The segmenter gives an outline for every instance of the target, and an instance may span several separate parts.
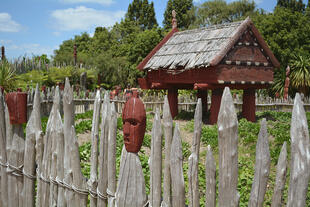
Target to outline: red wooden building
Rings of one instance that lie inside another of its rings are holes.
[[[222,94],[224,87],[228,86],[232,89],[243,89],[243,102],[242,113],[244,117],[251,121],[255,121],[255,89],[267,88],[273,81],[273,70],[281,65],[275,57],[250,19],[249,17],[243,21],[212,26],[207,28],[203,28],[178,32],[174,19],[174,25],[171,31],[148,55],[138,66],[138,69],[146,71],[146,77],[138,80],[142,89],[167,89],[169,102],[171,111],[173,118],[178,112],[177,101],[178,89],[194,89],[198,90],[198,97],[202,98],[203,105],[207,108],[207,90],[212,90],[210,113],[210,124],[216,123]]]

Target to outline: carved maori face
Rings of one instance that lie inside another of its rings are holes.
[[[122,115],[123,124],[123,128],[124,142],[126,150],[129,152],[137,153],[140,149],[142,144],[145,132],[146,124],[146,114],[143,103],[139,98],[135,97],[131,97],[125,104]]]

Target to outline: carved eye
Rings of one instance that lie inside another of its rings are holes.
[[[137,126],[137,122],[135,121],[131,121],[131,125],[135,126],[136,124]]]

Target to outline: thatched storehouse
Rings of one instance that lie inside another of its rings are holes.
[[[177,113],[177,89],[198,89],[198,95],[206,106],[206,90],[212,90],[210,122],[216,124],[223,89],[226,85],[232,89],[240,89],[244,90],[243,99],[243,116],[251,121],[255,121],[255,90],[268,87],[273,81],[273,73],[275,68],[279,67],[279,63],[255,27],[249,17],[243,21],[197,29],[184,31],[179,32],[175,25],[171,31],[149,54],[138,66],[138,69],[146,71],[146,77],[138,80],[142,89],[167,89],[171,112],[174,117]]]

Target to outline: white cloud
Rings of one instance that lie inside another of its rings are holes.
[[[99,26],[103,26],[107,27],[111,26],[116,22],[120,20],[125,15],[125,11],[113,11],[98,10],[82,6],[61,10],[56,10],[51,13],[51,16],[53,20],[55,28],[60,31],[81,30],[87,30]]]
[[[13,20],[12,19],[10,14],[6,13],[0,13],[0,32],[18,32],[22,29],[21,25],[16,22]]]
[[[78,3],[96,3],[104,5],[110,5],[115,2],[112,0],[59,0],[63,3],[77,4]]]

